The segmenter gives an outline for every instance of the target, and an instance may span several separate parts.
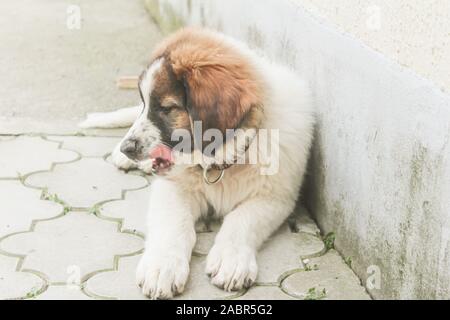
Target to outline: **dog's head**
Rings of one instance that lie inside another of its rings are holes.
[[[191,152],[195,146],[196,133],[193,128],[194,122],[201,123],[201,134],[210,129],[214,129],[222,134],[222,143],[226,142],[227,129],[245,128],[246,129],[257,128],[261,122],[262,90],[256,70],[248,60],[232,45],[219,35],[209,31],[194,29],[184,29],[170,37],[156,49],[150,64],[140,77],[139,90],[143,104],[143,111],[132,127],[121,147],[122,152],[132,159],[139,160],[150,158],[154,159],[154,170],[161,171],[171,166],[174,161],[171,155],[171,149],[181,142],[175,132],[185,132],[190,134]],[[201,138],[200,149],[205,146]]]

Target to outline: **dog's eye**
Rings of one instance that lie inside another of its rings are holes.
[[[166,107],[162,107],[161,110],[163,114],[167,115],[171,113],[171,112],[177,108],[177,106],[164,106]]]
[[[170,105],[161,106],[161,111],[166,115],[179,108],[178,105],[174,104],[170,104]]]

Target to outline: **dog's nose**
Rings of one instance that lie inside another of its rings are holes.
[[[129,158],[133,160],[136,158],[138,145],[138,140],[134,138],[129,138],[122,142],[120,149],[120,151],[124,154]]]

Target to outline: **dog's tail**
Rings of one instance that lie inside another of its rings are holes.
[[[83,128],[121,128],[130,127],[139,115],[142,109],[142,106],[137,106],[133,107],[123,108],[112,112],[92,113],[88,113],[86,119],[77,125],[80,127]]]

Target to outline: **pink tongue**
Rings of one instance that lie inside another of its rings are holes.
[[[160,158],[170,162],[171,164],[173,161],[172,152],[171,148],[161,144],[152,149],[152,150],[149,155],[149,156],[151,159],[155,159]]]

